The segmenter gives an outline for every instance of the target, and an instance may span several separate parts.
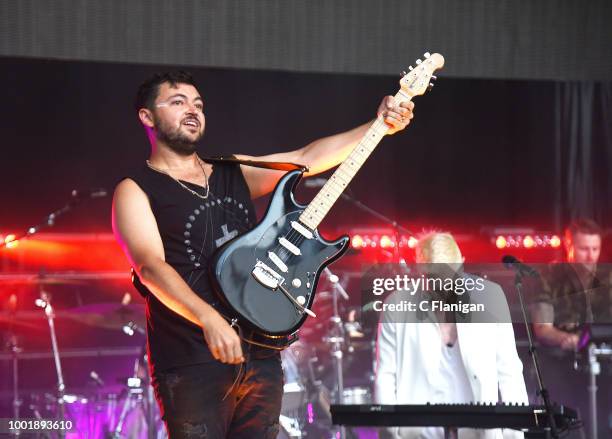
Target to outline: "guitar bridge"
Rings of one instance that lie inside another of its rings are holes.
[[[272,290],[276,290],[284,281],[284,278],[266,264],[259,260],[258,260],[255,265],[252,271],[252,275],[259,283],[268,288]]]

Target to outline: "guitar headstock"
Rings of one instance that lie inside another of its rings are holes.
[[[402,77],[400,81],[400,86],[404,93],[411,97],[424,94],[429,89],[433,88],[433,82],[436,78],[433,73],[444,66],[444,60],[443,56],[437,53],[431,54],[427,51],[424,55],[424,60],[418,59],[416,61],[416,67],[409,66],[409,72],[402,72]]]

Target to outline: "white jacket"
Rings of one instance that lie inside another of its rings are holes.
[[[439,325],[431,320],[418,323],[398,323],[384,313],[378,328],[377,353],[377,366],[375,388],[375,399],[378,404],[424,404],[430,401],[432,382],[438,369],[441,354]],[[498,389],[503,402],[529,403],[522,371],[522,364],[517,354],[513,329],[508,311],[505,316],[498,316],[498,323],[457,323],[457,335],[463,362],[475,402],[498,402]],[[460,437],[500,438],[523,437],[522,433],[512,430],[504,430],[504,434],[499,430],[460,430]],[[411,438],[432,437],[423,428],[390,428],[396,438]],[[500,286],[485,280],[488,298],[504,302],[507,312],[507,303]],[[387,302],[402,300],[404,292],[395,292]]]

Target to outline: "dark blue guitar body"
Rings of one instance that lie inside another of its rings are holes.
[[[306,206],[300,205],[295,201],[293,190],[302,177],[302,171],[297,170],[288,173],[280,180],[276,187],[264,218],[255,228],[227,243],[216,252],[211,265],[211,279],[217,294],[233,313],[239,325],[250,329],[268,341],[261,343],[280,348],[285,347],[290,336],[296,332],[305,321],[307,314],[300,306],[310,309],[313,303],[319,277],[323,269],[346,251],[349,241],[348,235],[331,242],[323,239],[316,230],[308,230],[303,224],[295,225]],[[288,292],[296,302],[286,296]],[[312,237],[306,238],[310,232]]]

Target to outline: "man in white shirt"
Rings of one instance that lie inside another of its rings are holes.
[[[420,239],[416,249],[416,263],[421,264],[437,264],[452,269],[455,277],[469,278],[483,286],[482,294],[486,295],[485,301],[496,304],[497,309],[503,308],[502,315],[498,312],[494,323],[456,323],[454,316],[449,319],[449,313],[429,312],[413,321],[407,320],[401,322],[391,313],[383,313],[378,329],[375,398],[378,404],[496,403],[500,393],[503,403],[529,403],[522,371],[522,364],[517,354],[513,330],[505,297],[500,286],[484,279],[462,273],[463,256],[453,237],[447,233],[430,233]],[[411,428],[401,427],[386,430],[393,438],[444,439],[444,429],[435,427]],[[522,433],[511,430],[482,430],[459,429],[459,438],[498,438],[523,437]],[[386,303],[406,300],[410,294],[405,291],[397,291],[390,296]]]

